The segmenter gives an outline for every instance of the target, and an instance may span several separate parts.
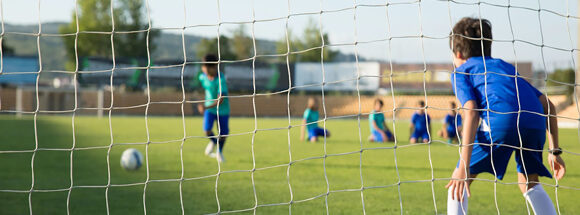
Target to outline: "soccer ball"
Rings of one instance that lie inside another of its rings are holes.
[[[141,153],[136,149],[132,148],[128,148],[130,149],[125,150],[122,155],[121,158],[121,166],[126,170],[136,170],[140,168],[143,162],[143,157]]]

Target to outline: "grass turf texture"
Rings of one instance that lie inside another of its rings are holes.
[[[220,211],[252,209],[257,198],[258,205],[288,203],[293,198],[293,204],[257,207],[256,214],[287,214],[290,210],[296,214],[359,214],[363,211],[361,197],[361,173],[365,188],[362,192],[366,212],[370,214],[401,214],[400,201],[404,214],[431,214],[435,212],[434,197],[438,214],[445,214],[447,193],[445,186],[458,158],[458,148],[439,142],[429,145],[408,145],[408,123],[404,120],[396,123],[396,133],[399,148],[395,150],[381,147],[392,147],[393,144],[368,143],[366,139],[369,133],[368,120],[361,119],[360,126],[362,137],[359,136],[359,125],[356,118],[328,120],[326,126],[332,133],[325,146],[320,142],[315,144],[299,141],[300,127],[290,129],[290,146],[288,142],[288,119],[259,118],[256,125],[258,129],[283,128],[276,130],[260,130],[254,134],[254,118],[232,118],[230,124],[232,136],[228,139],[225,151],[227,162],[221,166],[221,171],[230,171],[216,176],[218,169],[217,161],[202,155],[208,139],[194,137],[186,139],[182,146],[184,131],[181,117],[149,117],[147,122],[150,141],[147,152],[148,163],[137,171],[124,171],[119,164],[121,153],[129,147],[137,148],[145,155],[145,144],[125,145],[118,143],[143,143],[148,141],[145,117],[131,117],[115,116],[111,118],[111,130],[107,116],[101,119],[78,115],[74,120],[74,135],[71,116],[55,116],[39,115],[36,122],[38,147],[43,149],[72,148],[73,136],[76,148],[101,147],[93,149],[74,150],[71,169],[71,151],[40,151],[25,153],[0,153],[0,190],[31,190],[32,179],[31,160],[34,165],[34,191],[30,196],[33,214],[65,214],[67,210],[67,198],[70,194],[69,210],[71,214],[107,214],[106,195],[110,214],[142,214],[145,206],[148,214],[181,214],[180,185],[185,214],[218,213],[218,199]],[[35,146],[34,120],[30,117],[19,119],[3,115],[0,119],[0,151],[15,150],[33,150]],[[494,182],[478,181],[472,185],[472,196],[470,200],[470,214],[497,214],[494,199]],[[502,214],[527,214],[525,202],[516,185],[497,183],[497,203]],[[0,192],[0,214],[29,214],[29,192]],[[568,166],[568,174],[559,184],[578,188],[580,181],[579,157],[571,154],[563,154]],[[580,191],[562,188],[557,190],[562,214],[571,214],[580,209],[575,199]],[[561,144],[566,150],[580,152],[577,129],[561,129]],[[202,135],[200,117],[186,117],[185,130],[188,137]],[[511,160],[503,183],[516,183],[515,161]],[[104,187],[108,184],[107,155],[112,136],[113,145],[110,151],[110,184],[127,186],[111,186],[107,193]],[[544,186],[554,200],[554,187]],[[490,174],[482,174],[480,178],[494,180]],[[544,183],[554,184],[553,179],[541,178]],[[179,179],[183,176],[184,181],[177,180],[160,182],[154,180]],[[325,150],[328,155],[347,154],[322,158]],[[252,171],[254,163],[257,170],[253,172],[254,192],[252,184]],[[288,171],[290,151],[293,162]],[[361,137],[364,149],[361,157],[360,144]],[[298,119],[292,119],[292,125],[300,124]],[[434,124],[433,131],[439,130],[440,124]],[[180,153],[183,148],[183,169]],[[42,190],[60,190],[52,192],[42,192]],[[242,213],[253,214],[253,209]],[[437,180],[431,183],[432,174]],[[153,181],[145,184],[147,177]],[[69,193],[72,181],[74,187]]]

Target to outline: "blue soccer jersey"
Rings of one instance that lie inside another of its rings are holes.
[[[546,120],[544,116],[538,115],[543,113],[543,107],[538,98],[543,94],[529,84],[526,80],[520,77],[516,78],[517,73],[512,65],[501,60],[488,57],[471,57],[464,64],[457,68],[451,79],[455,94],[463,106],[469,100],[475,101],[478,109],[484,109],[478,112],[482,120],[479,130],[476,135],[469,168],[471,174],[478,174],[484,172],[495,174],[498,179],[502,179],[506,171],[509,159],[515,149],[504,145],[517,146],[522,145],[529,150],[522,150],[514,154],[518,173],[537,174],[541,176],[552,177],[547,168],[543,165],[542,152],[545,141],[545,129]],[[494,145],[490,147],[490,144],[493,140]]]
[[[446,129],[448,132],[449,133],[456,133],[456,130],[458,126],[462,126],[462,120],[461,115],[457,114],[455,115],[447,114],[444,121],[447,126]],[[456,117],[457,119],[457,127],[456,124]]]
[[[525,79],[518,77],[516,86],[515,75],[519,75],[512,65],[500,59],[495,59],[491,57],[485,57],[485,66],[484,63],[484,57],[471,57],[466,62],[456,69],[457,72],[451,75],[451,81],[453,89],[462,106],[469,100],[475,101],[478,109],[484,110],[479,112],[484,130],[512,130],[517,128],[518,118],[518,112],[520,113],[519,122],[519,128],[525,128],[545,130],[545,117],[538,114],[543,114],[543,107],[538,98],[542,93],[528,83]]]
[[[421,134],[425,133],[427,133],[428,126],[430,123],[431,119],[429,115],[428,114],[426,118],[425,115],[425,113],[421,114],[420,114],[416,112],[412,115],[411,122],[414,126],[415,131],[413,132]]]

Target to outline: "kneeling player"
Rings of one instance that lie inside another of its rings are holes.
[[[542,160],[542,153],[546,137],[547,123],[545,114],[549,114],[549,151],[548,159],[557,179],[562,179],[565,173],[565,163],[559,155],[563,152],[559,147],[557,121],[555,107],[548,98],[518,75],[514,67],[502,60],[491,58],[491,49],[492,37],[491,24],[487,19],[463,18],[453,28],[450,42],[456,68],[451,79],[454,92],[464,109],[464,121],[460,159],[449,183],[447,214],[463,214],[467,212],[468,201],[466,197],[471,196],[469,187],[473,179],[481,173],[487,172],[495,175],[498,179],[502,180],[512,153],[515,149],[519,187],[536,215],[555,215],[556,211],[550,198],[539,182],[539,176],[552,177]]]
[[[319,114],[317,100],[311,97],[308,100],[307,108],[304,113],[303,118],[302,125],[306,125],[307,130],[308,134],[308,140],[315,143],[318,139],[318,137],[324,137],[322,136],[330,137],[329,131],[322,128],[318,127]],[[305,133],[304,126],[302,126],[300,138],[303,142]]]
[[[418,110],[413,114],[411,119],[410,130],[411,134],[410,141],[412,143],[416,143],[421,141],[424,143],[428,143],[430,139],[429,140],[429,135],[428,130],[430,132],[431,128],[430,122],[431,120],[429,115],[425,113],[424,107],[425,105],[424,101],[420,100],[418,103],[419,110]]]
[[[461,115],[456,113],[456,106],[455,102],[450,102],[450,109],[449,113],[445,116],[444,121],[444,123],[441,129],[438,133],[440,137],[445,138],[449,144],[453,143],[453,141],[458,141],[458,139],[457,134],[461,134],[461,132],[462,120]]]
[[[382,112],[383,105],[383,101],[380,99],[376,99],[374,105],[373,111],[369,114],[369,118],[371,134],[369,138],[369,142],[391,142],[395,140],[393,135],[387,126],[385,122],[385,118]]]

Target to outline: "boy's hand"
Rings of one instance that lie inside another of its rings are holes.
[[[452,187],[452,199],[454,200],[458,200],[461,202],[464,200],[463,191],[465,188],[467,194],[467,198],[471,196],[468,181],[466,180],[468,173],[466,173],[466,171],[465,167],[461,167],[464,165],[461,165],[457,168],[456,168],[452,175],[452,179],[450,181],[446,186],[447,189],[451,187]]]
[[[548,159],[552,172],[553,170],[554,176],[557,180],[561,180],[564,176],[566,172],[565,162],[563,160],[559,155],[553,155],[551,153],[548,157]]]
[[[199,113],[203,115],[203,114],[205,110],[205,108],[203,104],[198,104],[197,106]]]

